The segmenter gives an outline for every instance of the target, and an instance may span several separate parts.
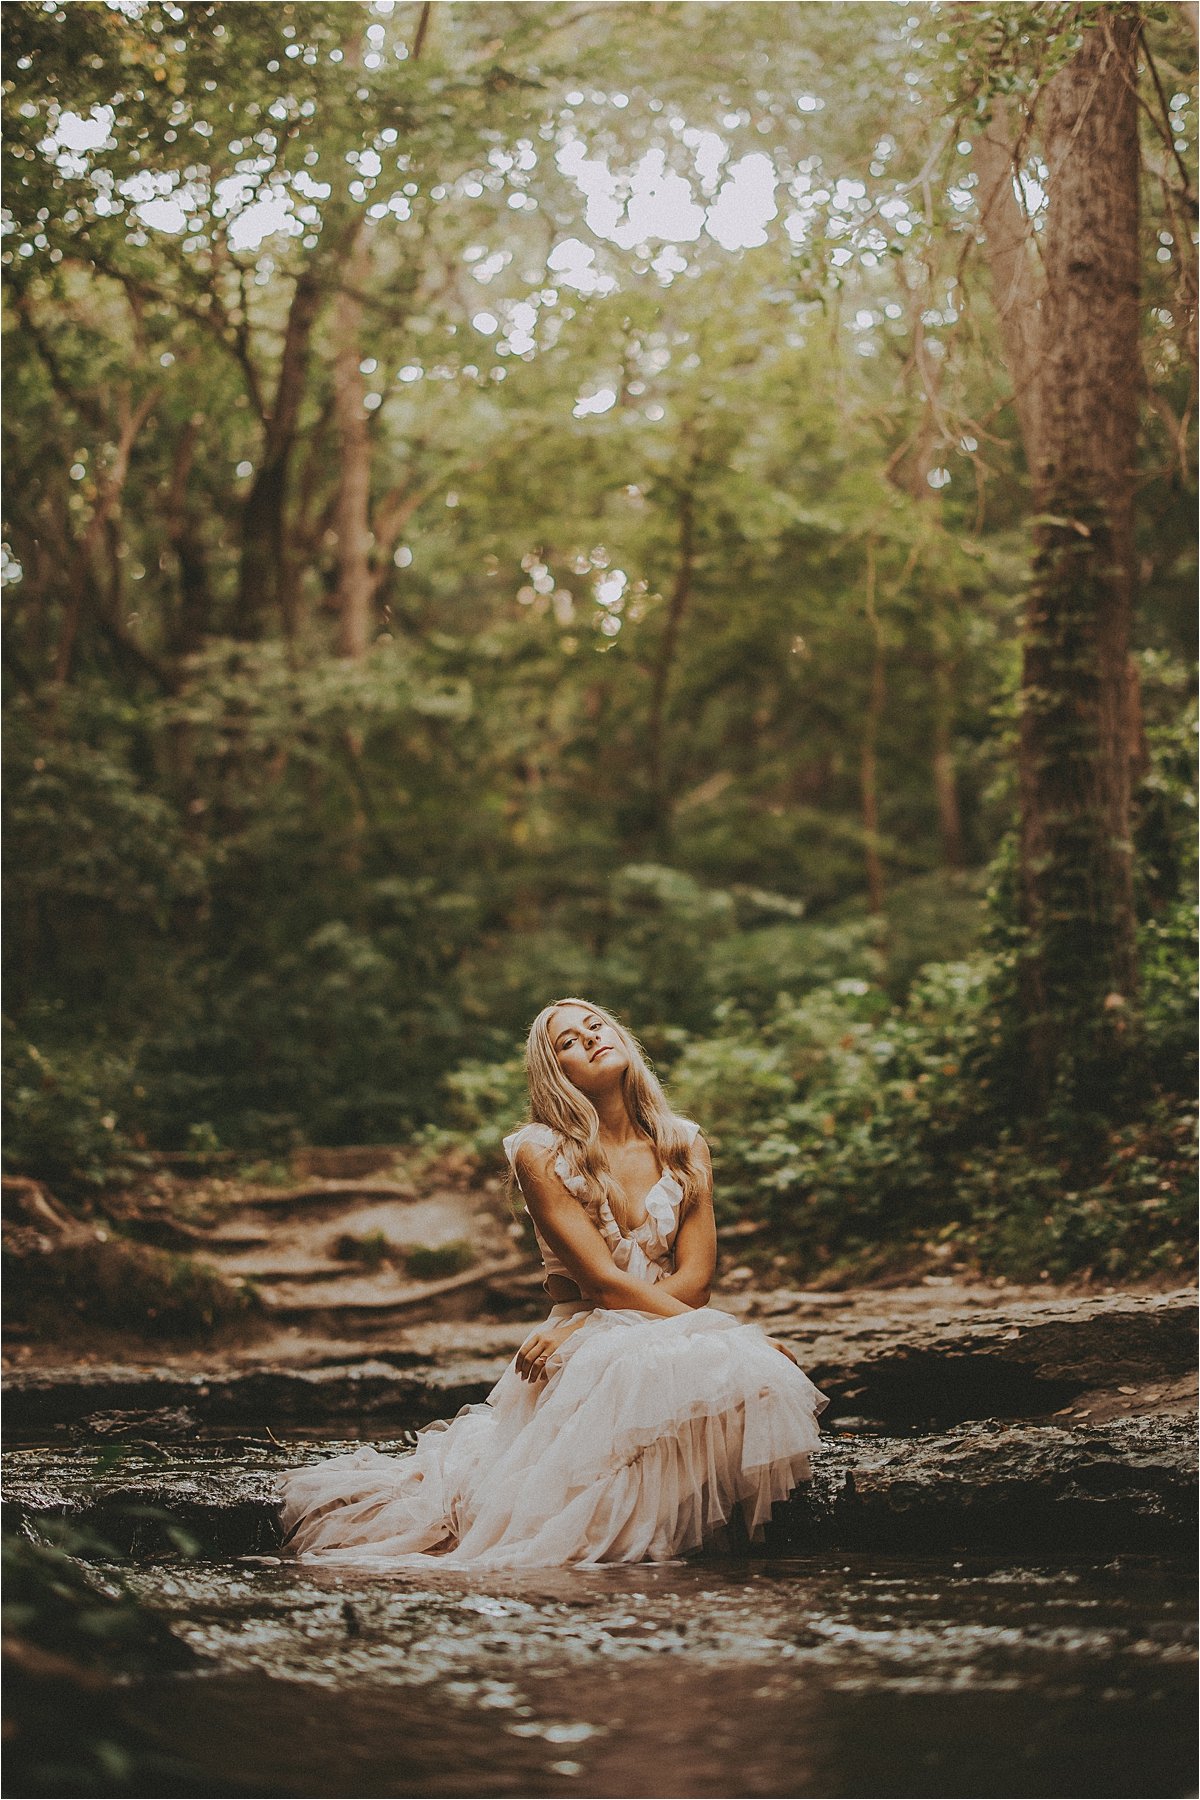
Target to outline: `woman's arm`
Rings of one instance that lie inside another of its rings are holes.
[[[524,1144],[517,1151],[516,1170],[526,1205],[543,1239],[557,1255],[583,1294],[606,1311],[628,1308],[665,1317],[681,1314],[693,1309],[666,1290],[666,1282],[650,1283],[618,1269],[600,1232],[554,1171],[552,1150]]]
[[[693,1154],[703,1173],[703,1190],[688,1210],[679,1227],[674,1246],[675,1270],[659,1283],[659,1287],[692,1308],[700,1308],[708,1304],[716,1262],[717,1249],[713,1197],[713,1179],[710,1155],[704,1138],[698,1135],[694,1141]]]

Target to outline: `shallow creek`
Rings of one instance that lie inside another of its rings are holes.
[[[668,1565],[469,1578],[453,1572],[393,1580],[303,1569],[270,1557],[141,1564],[130,1582],[200,1654],[193,1672],[163,1677],[138,1690],[134,1709],[157,1740],[204,1771],[207,1794],[346,1796],[1155,1796],[1193,1793],[1194,1598],[1189,1576],[1167,1560],[1123,1556],[1099,1566],[843,1555],[714,1559]]]

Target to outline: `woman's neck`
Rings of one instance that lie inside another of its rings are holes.
[[[641,1136],[629,1115],[621,1086],[617,1086],[605,1093],[591,1097],[599,1119],[599,1136],[607,1144],[620,1148]]]

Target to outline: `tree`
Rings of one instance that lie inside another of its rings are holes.
[[[1067,1059],[1093,1099],[1126,1069],[1136,1036],[1137,954],[1132,872],[1131,765],[1134,712],[1130,652],[1135,587],[1134,518],[1139,411],[1141,401],[1138,76],[1139,8],[1121,5],[1096,9],[1077,28],[1078,43],[1044,88],[1037,120],[1048,200],[1038,276],[1030,229],[1014,194],[1014,165],[1035,121],[1029,113],[1015,139],[1009,109],[998,105],[974,150],[994,296],[1037,506],[1034,577],[1025,617],[1019,729],[1019,904],[1026,935],[1020,989],[1031,1101],[1045,1106]]]

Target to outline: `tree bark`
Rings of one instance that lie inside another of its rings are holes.
[[[665,751],[666,706],[670,680],[676,658],[683,619],[691,597],[695,560],[695,498],[689,474],[679,498],[679,531],[676,569],[662,638],[654,669],[647,728],[648,738],[648,772],[656,825],[660,837],[666,836],[669,808],[666,786]]]
[[[204,420],[199,414],[189,420],[177,444],[167,499],[165,526],[178,568],[178,598],[169,633],[169,647],[174,654],[186,655],[196,650],[211,626],[213,599],[203,535],[188,494],[196,450]]]
[[[941,599],[935,595],[930,630],[932,645],[933,726],[934,730],[932,770],[943,860],[947,868],[960,869],[964,862],[961,815],[956,777],[953,737],[955,697],[950,655]]]
[[[1043,129],[1049,205],[1044,235],[1045,289],[1041,307],[1034,579],[1026,616],[1019,731],[1020,901],[1027,938],[1022,991],[1032,1101],[1042,1107],[1071,1062],[1077,1091],[1100,1100],[1130,1063],[1137,978],[1130,831],[1131,694],[1129,647],[1135,580],[1133,541],[1134,478],[1139,392],[1139,292],[1136,7],[1121,4],[1104,9],[1086,29],[1081,48],[1046,92]]]
[[[335,311],[334,398],[340,453],[339,481],[336,512],[337,560],[338,654],[353,660],[365,655],[371,638],[371,612],[375,584],[371,567],[370,489],[371,455],[365,399],[365,382],[361,373],[363,308],[360,295],[365,285],[369,262],[369,249],[364,220],[360,221],[346,263],[346,285],[339,290]]]
[[[915,435],[910,456],[893,455],[889,467],[893,481],[911,497],[921,520],[921,534],[901,581],[901,587],[919,562],[926,533],[941,534],[943,528],[941,500],[928,481],[937,459],[942,364],[928,355],[922,312],[933,301],[928,289],[924,297],[910,286],[897,265],[908,302],[913,344],[912,365],[920,377],[925,403],[920,425]],[[948,868],[961,868],[963,859],[961,821],[954,756],[953,731],[956,710],[945,602],[934,579],[928,601],[928,631],[930,648],[933,731],[931,769],[943,859]]]
[[[134,407],[127,392],[118,398],[119,431],[110,467],[100,483],[92,515],[77,546],[69,568],[63,617],[56,649],[53,679],[56,686],[62,686],[70,679],[85,602],[94,597],[95,583],[93,559],[106,534],[109,521],[120,504],[128,474],[134,444],[158,397],[159,390],[153,389]]]
[[[236,635],[250,640],[260,637],[271,614],[279,615],[290,635],[295,613],[288,568],[285,514],[290,463],[303,398],[311,340],[324,293],[317,268],[305,270],[298,278],[289,310],[273,405],[267,419],[262,458],[243,510]]]
[[[883,914],[884,906],[884,876],[880,847],[877,772],[878,735],[886,696],[886,680],[882,629],[876,605],[876,568],[874,543],[868,541],[866,573],[866,614],[871,633],[872,653],[868,698],[860,750],[860,788],[869,909],[873,915]]]

